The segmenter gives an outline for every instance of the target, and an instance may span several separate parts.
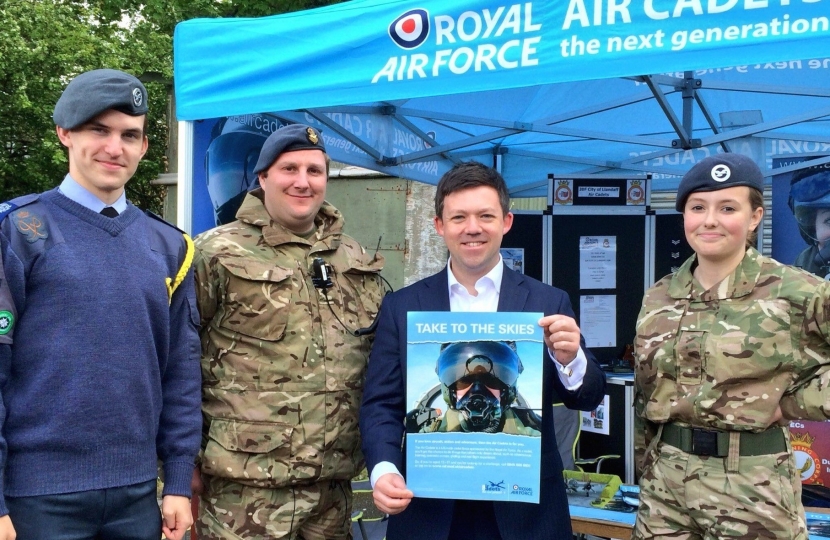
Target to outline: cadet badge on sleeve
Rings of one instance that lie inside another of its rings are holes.
[[[12,214],[11,218],[18,231],[25,236],[28,242],[33,243],[39,240],[48,238],[48,233],[42,219],[38,216],[24,209]]]

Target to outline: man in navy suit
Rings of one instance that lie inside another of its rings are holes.
[[[446,243],[451,258],[444,270],[386,297],[381,308],[376,336],[370,357],[360,419],[360,428],[376,506],[390,515],[387,540],[492,540],[571,539],[572,535],[560,455],[557,450],[551,409],[543,411],[540,504],[417,498],[406,488],[402,441],[404,435],[407,327],[407,311],[543,312],[545,316],[538,323],[544,328],[546,349],[543,360],[543,403],[552,405],[554,393],[571,409],[591,410],[597,407],[605,394],[605,377],[592,355],[586,350],[566,292],[512,271],[503,264],[499,251],[503,235],[509,231],[513,220],[506,186],[499,172],[476,162],[458,164],[444,175],[437,186],[435,227]]]

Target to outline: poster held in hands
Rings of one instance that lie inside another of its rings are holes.
[[[406,479],[408,488],[418,497],[539,503],[543,360],[551,361],[544,348],[543,329],[537,325],[542,313],[409,312],[407,352]]]

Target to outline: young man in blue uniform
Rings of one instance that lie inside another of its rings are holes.
[[[199,449],[201,424],[198,322],[192,273],[192,242],[176,228],[139,210],[125,199],[125,187],[149,145],[145,131],[148,92],[136,78],[120,71],[105,69],[82,73],[69,83],[53,111],[58,138],[68,151],[69,173],[58,187],[43,193],[28,195],[0,205],[0,467],[4,479],[0,505],[0,540],[14,539],[158,539],[163,531],[171,540],[180,540],[192,521],[189,498],[194,459]],[[163,462],[165,481],[161,514],[156,499],[157,459]]]

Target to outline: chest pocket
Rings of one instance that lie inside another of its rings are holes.
[[[711,314],[706,306],[694,305],[685,310],[679,325],[675,351],[678,383],[684,385],[700,385],[705,367],[707,344],[711,336],[709,330],[711,322]]]
[[[677,372],[678,383],[686,385],[697,385],[701,383],[703,370],[704,354],[707,337],[708,332],[692,330],[681,330],[676,347]]]
[[[768,381],[777,378],[792,359],[793,352],[790,340],[790,303],[784,299],[733,301],[728,307],[723,307],[712,332],[717,331],[717,338],[711,346],[711,354],[716,355],[719,360],[717,364],[709,369],[718,381],[737,378],[746,381]]]
[[[383,266],[383,260],[377,260],[368,264],[361,261],[352,261],[342,275],[347,279],[342,288],[344,310],[348,313],[356,316],[358,326],[367,327],[373,322],[377,315],[382,298],[383,291],[380,281],[379,274]]]
[[[238,264],[232,259],[221,262],[225,272],[226,279],[223,305],[225,312],[219,323],[223,328],[261,340],[276,341],[284,338],[288,317],[289,308],[292,302],[292,270],[270,264],[253,261]]]

